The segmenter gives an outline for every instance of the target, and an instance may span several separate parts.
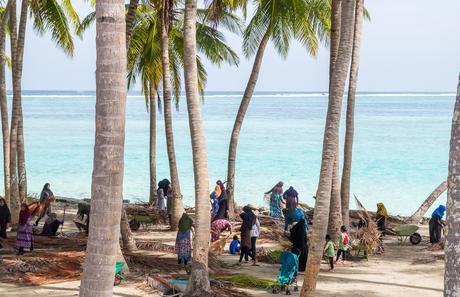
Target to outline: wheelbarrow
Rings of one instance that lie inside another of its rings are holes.
[[[404,244],[407,240],[409,237],[409,241],[414,245],[418,245],[421,242],[422,238],[420,234],[416,232],[419,228],[417,225],[412,225],[406,224],[408,225],[401,225],[396,227],[392,229],[387,227],[386,231],[391,234],[394,235],[398,236],[399,243],[400,245]]]

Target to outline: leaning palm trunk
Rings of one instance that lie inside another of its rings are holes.
[[[7,204],[10,205],[10,142],[8,116],[8,108],[6,90],[5,57],[5,47],[6,37],[5,30],[8,14],[9,7],[7,6],[2,17],[0,25],[0,101],[1,121],[2,127],[3,147],[3,151],[4,169],[3,173],[4,177],[4,197]]]
[[[126,80],[125,9],[123,1],[115,0],[98,0],[96,4],[96,46],[97,52],[96,69],[96,126],[92,183],[91,215],[85,261],[84,271],[80,288],[80,296],[92,296],[105,297],[112,296],[116,259],[119,249],[120,222],[122,205],[124,158],[126,87]]]
[[[197,0],[186,0],[185,5],[184,28],[184,74],[188,113],[191,138],[194,170],[195,190],[196,220],[195,220],[196,230],[194,240],[192,271],[186,291],[186,296],[194,296],[201,297],[212,296],[208,273],[208,257],[210,226],[209,221],[209,216],[210,208],[208,195],[209,185],[207,166],[206,148],[204,130],[201,113],[200,99],[198,89],[198,84],[196,54],[196,20]]]
[[[19,112],[17,132],[17,159],[18,181],[19,196],[21,201],[24,200],[27,194],[27,179],[26,175],[25,152],[25,148],[23,126],[22,97],[19,101]],[[17,73],[16,77],[19,79],[20,83],[16,85],[20,88],[17,93],[20,98],[22,95],[22,86],[21,88],[23,61],[23,56],[25,40],[26,29],[28,14],[29,0],[23,0],[21,6],[21,12],[18,31],[17,42],[17,48],[15,49],[16,55],[16,69]]]
[[[329,216],[328,229],[327,233],[331,236],[332,241],[337,245],[339,241],[340,232],[340,228],[342,224],[341,199],[340,194],[340,190],[339,167],[339,152],[337,148],[336,156],[334,160],[333,167],[332,182],[331,187],[330,210]],[[337,146],[338,149],[338,143]]]
[[[460,294],[460,251],[459,249],[460,243],[460,170],[459,164],[460,158],[460,74],[457,90],[457,95],[454,110],[451,135],[449,159],[448,190],[447,213],[446,222],[447,220],[447,231],[445,253],[446,251],[445,277],[444,280],[444,297],[458,297]]]
[[[416,212],[409,217],[406,221],[406,223],[418,224],[429,209],[441,194],[445,192],[447,188],[447,181],[443,181],[427,198],[417,210]]]
[[[301,296],[315,296],[317,277],[323,252],[324,238],[327,230],[332,184],[332,177],[334,161],[337,154],[340,118],[342,101],[345,83],[347,77],[351,55],[353,38],[354,16],[354,0],[343,0],[341,10],[341,29],[339,50],[332,75],[325,129],[324,135],[322,159],[320,175],[316,198],[315,208],[311,236],[307,266],[304,283],[302,287]]]
[[[344,160],[342,176],[341,189],[342,216],[344,225],[349,226],[349,207],[350,189],[351,177],[352,155],[354,132],[354,120],[355,98],[358,76],[360,56],[361,35],[363,23],[363,13],[364,5],[363,0],[356,0],[354,37],[352,55],[347,104],[345,141],[344,148]]]
[[[165,122],[165,130],[168,156],[172,191],[173,196],[172,201],[172,207],[170,224],[171,230],[177,230],[179,220],[183,212],[182,199],[175,153],[172,119],[172,98],[170,74],[169,51],[169,46],[168,25],[166,16],[168,15],[167,9],[163,8],[162,29],[162,39],[161,43],[162,61],[163,85],[164,118]]]
[[[252,97],[258,78],[265,50],[269,40],[269,33],[267,30],[261,41],[255,57],[250,77],[247,83],[245,91],[241,102],[239,108],[233,128],[230,141],[229,147],[228,162],[227,183],[229,213],[232,219],[235,215],[234,208],[235,177],[236,156],[238,141],[244,118]]]
[[[156,102],[155,104],[156,98],[156,90],[152,84],[150,84],[149,89],[149,108],[150,116],[149,151],[149,158],[150,180],[150,185],[149,204],[155,206],[157,203],[156,180]]]
[[[17,46],[17,33],[16,0],[10,0],[9,14],[10,34],[10,45],[12,64],[12,75],[13,95],[10,137],[10,207],[12,223],[13,225],[18,222],[19,208],[19,195],[18,184],[17,161],[17,138],[18,122],[20,114],[19,106],[21,105],[21,88],[20,86],[21,82],[18,69],[17,71],[17,56],[16,52]]]

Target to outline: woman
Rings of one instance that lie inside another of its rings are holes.
[[[163,189],[163,188],[158,187],[157,191],[158,201],[157,205],[158,209],[163,210],[166,208],[166,200],[165,193]]]
[[[429,223],[430,242],[433,244],[437,243],[441,241],[441,235],[443,227],[445,223],[442,219],[444,215],[446,208],[444,205],[440,205],[432,214],[432,216],[429,222]]]
[[[386,220],[388,216],[387,210],[386,209],[383,203],[377,203],[377,208],[376,219],[378,227],[378,230],[382,232],[383,235],[386,228]]]
[[[218,210],[216,215],[214,216],[213,220],[226,219],[228,219],[228,202],[226,194],[226,193],[225,189],[221,194],[219,198],[218,206]]]
[[[304,221],[305,219],[305,229],[308,230],[308,224],[304,213],[301,209],[297,208],[293,209],[286,209],[285,212],[284,217],[285,215],[285,226],[284,231],[287,231],[290,224],[295,224],[293,223],[298,222],[303,219]]]
[[[57,231],[59,228],[59,226],[63,224],[63,221],[58,220],[57,217],[56,213],[51,213],[49,217],[46,219],[45,224],[42,231],[40,235],[45,236],[56,236]]]
[[[281,203],[285,203],[282,197],[283,189],[283,182],[280,181],[269,191],[264,194],[270,194],[270,216],[273,217],[278,218],[282,218],[282,210]]]
[[[230,231],[231,234],[232,230],[232,226],[231,223],[227,220],[223,219],[219,219],[212,222],[211,227],[211,242],[215,242],[215,241],[219,240],[221,233],[222,232],[226,230]]]
[[[251,249],[253,262],[253,266],[257,266],[256,259],[256,254],[257,250],[256,245],[257,238],[259,237],[260,233],[260,223],[257,217],[257,216],[251,211],[256,209],[255,207],[249,206],[249,210],[252,215],[255,216],[255,222],[252,226],[250,233],[251,237]]]
[[[44,216],[46,214],[48,217],[51,213],[51,203],[50,199],[54,198],[54,195],[50,188],[50,184],[49,183],[45,183],[41,192],[40,197],[40,204],[42,209],[35,223],[35,226],[37,226],[39,222]]]
[[[299,256],[299,260],[298,271],[302,272],[305,271],[308,254],[307,239],[306,226],[305,228],[306,223],[305,219],[301,219],[296,223],[293,226],[290,231],[290,239],[292,243],[292,252]]]
[[[291,186],[289,189],[284,192],[283,197],[285,199],[286,203],[286,208],[290,209],[294,209],[297,207],[298,203],[298,192]]]
[[[178,230],[176,238],[175,247],[176,253],[178,257],[178,264],[180,265],[187,266],[187,263],[190,261],[191,257],[192,248],[191,243],[191,231],[193,224],[193,220],[184,212],[178,224]]]
[[[242,225],[240,230],[241,234],[241,249],[239,263],[241,263],[244,256],[246,263],[249,259],[250,255],[252,259],[252,254],[250,254],[251,248],[251,231],[252,227],[256,222],[256,217],[248,206],[244,206],[243,209],[243,213],[240,214],[240,218],[243,220]]]
[[[24,248],[28,248],[31,252],[33,249],[33,238],[32,225],[30,224],[31,216],[28,207],[26,203],[21,203],[21,210],[19,214],[19,222],[17,228],[16,244],[19,250],[17,254],[18,256],[24,254]]]
[[[11,222],[11,215],[8,207],[5,200],[6,199],[0,198],[0,237],[6,239],[7,235],[6,231],[8,227]]]

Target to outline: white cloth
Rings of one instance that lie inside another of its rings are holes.
[[[166,208],[166,198],[165,198],[163,189],[159,188],[157,191],[158,200],[157,207],[158,205],[158,209],[163,210]]]
[[[258,219],[256,217],[256,222],[252,227],[251,231],[250,232],[251,237],[259,237],[260,233],[260,223]]]

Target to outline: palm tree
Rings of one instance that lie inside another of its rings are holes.
[[[324,238],[327,230],[327,225],[329,216],[332,182],[333,166],[338,150],[338,139],[342,99],[351,57],[353,39],[354,17],[354,0],[342,0],[341,11],[340,40],[338,54],[333,68],[330,86],[329,101],[324,135],[322,159],[320,175],[316,198],[313,222],[310,238],[311,238],[305,279],[302,287],[301,296],[315,296],[316,283],[323,251]]]
[[[94,151],[94,164],[92,180],[91,218],[89,234],[86,252],[84,271],[80,288],[80,296],[112,296],[113,287],[114,269],[117,255],[120,230],[120,222],[122,206],[124,158],[126,87],[126,68],[125,17],[123,1],[113,0],[98,0],[96,6],[96,46],[97,52],[96,69],[96,133]]]
[[[356,0],[355,17],[355,23],[353,44],[351,66],[349,82],[346,117],[346,128],[344,150],[344,161],[341,186],[341,203],[343,222],[344,225],[349,226],[349,208],[350,186],[353,141],[354,133],[354,118],[355,98],[358,75],[360,56],[361,35],[364,16],[364,5],[363,0]]]
[[[16,0],[10,0],[9,6],[10,44],[12,67],[13,103],[12,111],[10,139],[10,203],[12,213],[13,223],[17,220],[17,216],[19,208],[19,202],[24,199],[27,191],[24,142],[23,129],[21,86],[23,62],[23,55],[28,14],[30,7],[30,13],[33,18],[34,29],[41,35],[49,31],[52,38],[56,43],[60,47],[71,57],[73,53],[73,40],[71,35],[69,21],[75,28],[79,23],[79,18],[69,1],[59,2],[55,0],[35,0],[31,1],[27,0],[22,1],[19,24],[19,30],[17,26],[16,6],[17,6]]]
[[[230,140],[228,158],[227,186],[228,194],[228,203],[231,208],[234,203],[235,177],[235,167],[237,147],[238,141],[244,118],[255,88],[258,78],[265,50],[269,40],[272,40],[276,50],[281,56],[286,57],[288,53],[291,39],[294,38],[301,42],[306,48],[309,53],[314,56],[317,54],[317,49],[319,41],[325,36],[326,29],[328,22],[327,18],[329,7],[327,1],[307,0],[287,0],[283,1],[269,0],[261,0],[256,2],[257,7],[255,13],[245,31],[243,39],[243,49],[246,56],[249,57],[255,54],[252,70],[239,108],[233,128]],[[234,215],[233,211],[229,211],[230,215]]]
[[[5,41],[6,43],[5,31],[7,23],[9,4],[1,13],[0,34],[0,108],[1,114],[2,132],[3,142],[4,178],[4,197],[8,205],[10,205],[10,171],[9,167],[10,157],[9,147],[10,143],[9,136],[8,109],[6,90],[5,73],[5,60],[6,56],[5,49]]]
[[[196,21],[197,17],[197,4],[196,0],[186,0],[185,5],[184,28],[184,75],[190,131],[192,147],[195,187],[195,195],[196,217],[195,222],[197,231],[194,238],[194,242],[192,271],[186,291],[186,296],[199,296],[201,297],[212,296],[207,268],[208,264],[209,235],[210,231],[209,218],[210,207],[208,195],[209,187],[205,138],[202,120],[199,91],[198,76],[198,70],[196,57],[197,53]]]
[[[429,209],[441,194],[443,194],[447,189],[447,181],[443,181],[442,183],[438,185],[434,191],[430,194],[422,204],[410,217],[405,220],[406,223],[413,224],[419,224],[423,217]]]
[[[458,231],[460,228],[460,184],[458,181],[460,177],[460,168],[458,164],[460,156],[460,85],[460,74],[457,90],[457,95],[454,110],[452,125],[450,145],[449,162],[448,187],[447,215],[446,219],[447,225],[447,232],[445,249],[446,253],[445,275],[444,282],[444,297],[450,297],[459,296],[460,292],[459,280],[460,254],[459,248],[460,242],[460,235]]]

